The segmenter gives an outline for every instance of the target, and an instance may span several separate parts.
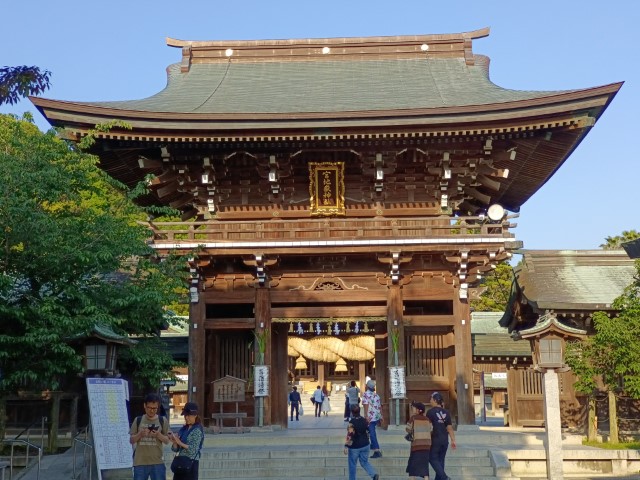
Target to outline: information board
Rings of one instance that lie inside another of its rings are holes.
[[[403,366],[398,366],[396,367],[389,367],[389,380],[391,399],[401,399],[406,397],[405,371]]]
[[[262,397],[269,396],[269,367],[265,365],[255,365],[254,382],[254,397]]]
[[[133,467],[132,447],[129,441],[129,425],[126,402],[128,395],[128,385],[123,379],[107,378],[86,378],[90,411],[93,441],[97,467],[99,474],[103,470],[129,468]]]

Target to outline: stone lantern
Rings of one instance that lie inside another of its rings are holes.
[[[529,340],[531,346],[534,368],[543,374],[543,397],[545,432],[545,445],[547,469],[547,479],[552,480],[563,480],[562,434],[561,430],[560,397],[558,373],[570,370],[564,359],[566,341],[572,338],[577,339],[586,337],[585,331],[569,327],[559,322],[555,313],[547,313],[538,319],[537,325],[529,329],[514,332],[513,337],[517,340]]]

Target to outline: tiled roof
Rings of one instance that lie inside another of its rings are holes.
[[[635,240],[622,244],[622,246],[627,253],[630,258],[635,259],[640,258],[640,238]]]
[[[592,89],[557,91],[510,90],[496,85],[489,79],[489,58],[472,53],[472,40],[489,35],[488,29],[456,34],[382,37],[200,42],[168,39],[169,45],[182,48],[183,61],[167,67],[168,81],[165,89],[146,99],[103,102],[66,102],[32,98],[40,110],[51,108],[86,116],[86,121],[95,121],[97,117],[118,117],[118,112],[126,112],[140,129],[157,125],[149,120],[157,117],[165,128],[185,127],[199,129],[198,122],[215,119],[244,120],[244,129],[265,128],[265,121],[288,119],[291,126],[312,118],[335,122],[340,126],[349,127],[348,120],[384,117],[383,113],[395,118],[394,126],[412,122],[410,117],[435,115],[441,119],[449,115],[451,125],[460,124],[461,108],[470,119],[492,110],[508,111],[576,100],[603,94],[607,96],[618,90],[619,84],[599,93]],[[497,120],[502,114],[486,117],[486,121]],[[277,124],[277,128],[286,128],[286,124]]]
[[[633,282],[636,271],[633,260],[629,258],[624,250],[587,250],[541,251],[525,250],[522,265],[515,269],[518,284],[527,303],[542,311],[550,309],[561,310],[583,310],[594,311],[611,309],[612,301],[621,294],[625,288]]]
[[[472,344],[473,356],[496,357],[511,357],[515,356],[524,357],[531,357],[531,352],[529,341],[515,341],[509,334],[507,328],[502,327],[498,324],[504,313],[501,312],[473,312],[471,322]]]
[[[168,84],[164,90],[146,99],[129,101],[88,103],[92,105],[128,110],[191,113],[234,113],[238,114],[261,113],[279,114],[290,113],[328,113],[442,108],[512,102],[543,97],[558,92],[515,91],[502,88],[490,82],[488,74],[488,58],[476,56],[476,65],[467,66],[463,58],[430,59],[421,56],[413,59],[388,59],[346,62],[342,61],[261,63],[237,64],[231,61],[227,64],[196,64],[187,72],[181,72],[179,63],[168,67]]]

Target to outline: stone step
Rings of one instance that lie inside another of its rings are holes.
[[[216,468],[210,469],[200,468],[199,475],[200,480],[221,480],[229,478],[246,480],[272,478],[284,479],[293,478],[313,478],[317,479],[328,478],[348,478],[347,458],[343,458],[343,466],[323,466],[289,463],[285,466],[270,468],[242,469],[225,470]],[[493,469],[489,467],[451,467],[447,466],[447,473],[452,479],[481,478],[496,478]],[[381,478],[387,479],[396,477],[406,479],[405,465],[397,467],[383,467],[374,465]],[[361,475],[366,478],[363,471]],[[358,469],[363,470],[359,465]],[[430,477],[435,478],[435,474]]]
[[[263,447],[262,449],[250,448],[244,448],[240,451],[221,449],[203,448],[201,455],[203,461],[211,459],[217,461],[226,461],[254,459],[262,460],[267,459],[281,459],[298,458],[307,459],[332,457],[338,455],[342,455],[343,449],[339,447],[309,449],[297,447],[272,448],[266,449]],[[458,448],[447,453],[447,460],[455,463],[465,462],[469,463],[482,462],[488,458],[487,449],[476,449]],[[398,458],[407,459],[409,455],[408,445],[406,448],[399,448],[391,447],[382,449],[383,455],[382,459]]]
[[[298,456],[261,458],[252,457],[243,459],[210,459],[206,457],[200,460],[200,468],[241,469],[278,467],[282,465],[284,460],[288,463],[293,462],[301,463],[307,466],[339,466],[343,464],[345,457],[338,457],[336,452],[332,452],[334,456],[317,456],[306,458]],[[492,468],[489,457],[471,458],[463,458],[447,457],[447,467],[487,467]],[[385,454],[385,456],[371,461],[374,465],[378,465],[386,467],[395,467],[406,466],[408,455],[404,458],[400,457],[390,457]]]
[[[200,463],[199,476],[200,480],[237,480],[310,478],[317,479],[344,479],[348,477],[347,457],[343,453],[342,448],[336,446],[313,448],[298,445],[278,446],[263,446],[259,447],[245,447],[238,449],[231,447],[203,447]],[[454,480],[474,479],[479,480],[496,480],[495,471],[486,449],[460,448],[447,453],[447,473]],[[393,446],[383,449],[383,457],[371,460],[381,477],[387,480],[407,479],[405,470],[409,454],[409,444],[405,441],[403,447]],[[363,469],[359,467],[358,479],[367,477]]]

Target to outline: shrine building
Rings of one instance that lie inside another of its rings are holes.
[[[178,62],[168,67],[168,86],[151,97],[133,101],[83,102],[30,98],[52,125],[65,128],[71,139],[80,140],[97,124],[118,120],[131,126],[98,133],[92,152],[100,158],[99,168],[131,187],[148,177],[150,192],[141,203],[171,206],[181,212],[181,222],[148,222],[158,254],[190,254],[189,397],[203,406],[206,422],[217,411],[215,382],[231,377],[246,383],[246,393],[238,396],[245,425],[288,425],[287,396],[291,384],[327,385],[337,392],[353,379],[363,388],[367,376],[376,380],[389,423],[405,423],[409,400],[426,400],[433,390],[442,392],[459,425],[475,424],[474,411],[470,304],[484,275],[522,246],[513,233],[519,208],[553,175],[594,126],[622,84],[562,91],[518,91],[497,86],[489,80],[489,58],[473,52],[474,41],[490,35],[488,28],[465,33],[379,37],[231,41],[186,41],[167,38],[167,44],[182,51]],[[333,404],[341,408],[343,395]]]

